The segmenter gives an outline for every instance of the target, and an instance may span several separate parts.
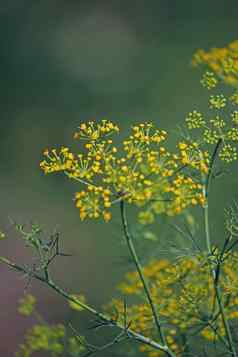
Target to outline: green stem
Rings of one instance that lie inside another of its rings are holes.
[[[205,183],[203,191],[205,200],[204,211],[205,229],[206,243],[209,255],[210,254],[212,253],[211,248],[211,243],[209,225],[209,220],[208,203],[208,199],[210,188],[211,181],[213,169],[217,154],[218,154],[219,148],[222,142],[222,139],[219,139],[216,145],[213,153],[211,159],[208,170],[208,173],[205,180]]]
[[[227,337],[227,341],[229,346],[229,349],[231,353],[231,356],[236,357],[237,357],[236,349],[235,349],[231,332],[229,324],[227,320],[222,299],[222,294],[219,285],[215,284],[215,289],[218,305],[220,310],[223,323],[225,331]]]
[[[212,254],[211,243],[209,224],[209,194],[212,175],[214,164],[222,141],[223,140],[219,139],[215,147],[210,163],[207,176],[206,177],[204,188],[204,196],[205,200],[204,211],[204,218],[205,230],[206,244],[209,256]],[[229,324],[226,317],[224,306],[222,299],[222,294],[219,286],[219,282],[216,278],[216,272],[214,268],[212,268],[212,274],[214,282],[214,286],[216,298],[222,318],[223,324],[225,330],[226,336],[228,343],[230,352],[233,357],[237,357],[237,354],[234,345],[230,328]]]
[[[162,351],[168,354],[168,347],[164,346],[149,338],[129,328],[127,328],[123,325],[111,319],[105,315],[99,312],[92,307],[76,298],[75,297],[56,285],[52,280],[47,280],[42,276],[36,273],[32,273],[32,277],[40,281],[45,284],[49,287],[67,300],[72,302],[79,306],[83,309],[87,311],[103,321],[108,322],[108,326],[109,325],[116,327],[123,331],[131,338],[141,343],[149,346],[154,349]],[[3,257],[0,257],[0,262],[17,271],[26,274],[28,273],[27,269],[14,263]],[[177,357],[171,353],[168,356]]]
[[[144,276],[142,267],[140,263],[133,243],[132,237],[129,231],[128,225],[125,208],[125,203],[122,199],[120,203],[121,216],[124,234],[126,239],[127,245],[134,263],[136,267],[138,273],[146,296],[152,312],[156,327],[157,327],[162,344],[167,347],[167,355],[171,357],[175,357],[174,353],[168,348],[167,344],[159,318],[153,301],[150,293],[148,285]]]

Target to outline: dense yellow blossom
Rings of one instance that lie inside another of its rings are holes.
[[[225,333],[221,316],[217,315],[218,308],[214,302],[214,283],[211,274],[211,265],[213,261],[217,256],[218,250],[214,255],[210,261],[205,253],[197,256],[180,258],[174,262],[164,259],[151,261],[148,265],[144,267],[144,276],[150,281],[151,293],[153,300],[156,305],[165,330],[168,346],[181,357],[184,349],[183,341],[181,338],[184,334],[192,341],[193,332],[197,330],[199,335],[206,340],[211,341],[218,340],[220,336],[224,337]],[[142,284],[137,273],[138,272],[130,272],[126,274],[125,281],[119,285],[120,292],[128,296],[127,301],[132,301],[132,303],[127,309],[127,319],[132,322],[131,327],[139,331],[147,336],[156,338],[156,331],[150,308],[145,300]],[[225,307],[225,314],[231,322],[238,318],[238,268],[237,263],[238,253],[232,253],[224,263],[223,268],[220,274],[220,285],[226,302]],[[124,308],[124,303],[120,300],[114,298],[108,307],[109,311],[112,307],[117,309],[120,317],[123,318]],[[160,351],[151,351],[149,347],[141,345],[140,350],[148,353],[148,357],[155,356],[164,356],[164,353]]]
[[[213,48],[207,52],[200,48],[194,55],[192,63],[196,66],[202,64],[207,66],[211,70],[220,78],[228,84],[234,86],[238,86],[238,41],[234,41],[227,46],[223,48]],[[213,80],[210,80],[210,86],[212,87],[214,82]]]
[[[74,133],[74,138],[77,139],[83,139],[91,141],[95,141],[112,134],[115,132],[119,132],[119,127],[111,122],[105,119],[103,120],[102,120],[100,124],[95,122],[94,120],[90,121],[87,123],[82,123],[80,126],[78,131]]]
[[[63,172],[71,179],[78,181],[83,186],[75,195],[76,207],[80,209],[80,219],[103,217],[106,222],[111,219],[111,206],[124,198],[128,203],[143,206],[150,203],[153,213],[165,213],[169,215],[180,213],[184,209],[190,205],[203,204],[202,189],[201,184],[195,182],[188,170],[182,173],[184,167],[203,173],[208,170],[208,160],[207,153],[203,153],[195,144],[180,143],[176,154],[170,152],[162,145],[167,138],[167,133],[163,130],[158,129],[151,123],[147,122],[132,126],[130,136],[123,141],[121,146],[115,146],[112,139],[107,139],[108,135],[118,133],[119,127],[106,119],[99,122],[82,123],[74,137],[80,140],[84,140],[84,144],[79,154],[73,154],[67,147],[62,147],[58,150],[45,150],[44,154],[45,158],[40,164],[41,168],[46,174],[54,172]]]

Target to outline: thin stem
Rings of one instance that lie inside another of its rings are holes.
[[[211,243],[210,233],[209,220],[209,195],[211,180],[213,169],[215,162],[222,141],[223,140],[219,139],[216,145],[213,153],[211,159],[209,166],[208,173],[206,177],[204,188],[204,196],[205,200],[204,211],[204,217],[205,231],[206,243],[209,256],[212,254]],[[237,354],[234,345],[230,328],[226,316],[224,306],[222,299],[222,295],[219,284],[219,281],[216,276],[216,270],[212,267],[211,271],[213,276],[215,293],[217,302],[219,307],[226,335],[229,347],[230,352],[233,357],[237,357]]]
[[[126,239],[127,245],[134,263],[136,267],[138,273],[142,284],[144,289],[144,291],[151,309],[155,324],[158,330],[161,341],[163,345],[167,347],[167,355],[171,357],[175,357],[174,353],[168,348],[161,324],[153,301],[150,293],[148,285],[144,276],[142,267],[140,263],[133,243],[132,237],[129,231],[128,225],[125,208],[125,203],[122,199],[120,203],[121,216],[124,234]]]
[[[97,186],[92,183],[78,177],[72,176],[66,171],[64,171],[64,174],[69,178],[74,179],[74,180],[83,184],[87,186],[92,186],[96,187]]]
[[[223,323],[226,334],[230,352],[233,357],[237,357],[237,354],[233,343],[233,339],[231,333],[230,327],[227,320],[222,299],[222,294],[219,285],[215,284],[215,290],[217,298],[218,305],[220,310]]]
[[[209,255],[210,253],[211,255],[211,243],[209,225],[209,216],[208,203],[208,199],[210,188],[211,181],[213,169],[217,154],[218,154],[219,148],[223,140],[219,139],[216,145],[213,153],[211,159],[208,170],[208,173],[205,180],[205,183],[203,191],[205,200],[204,211],[205,229],[206,243]]]
[[[168,354],[168,347],[164,346],[149,338],[129,328],[125,330],[125,326],[111,319],[107,316],[99,312],[92,307],[76,298],[55,284],[52,280],[48,280],[44,277],[34,272],[32,275],[33,278],[40,281],[45,284],[53,290],[63,297],[68,301],[70,301],[74,303],[95,316],[103,321],[108,323],[108,326],[113,326],[118,328],[126,333],[128,337],[133,339],[143,344],[145,344],[156,350],[162,351]],[[0,262],[17,271],[23,273],[28,274],[27,269],[12,262],[4,257],[0,257]],[[172,352],[168,356],[176,357]]]

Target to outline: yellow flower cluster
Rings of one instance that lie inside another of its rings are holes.
[[[195,206],[198,204],[203,206],[205,202],[204,196],[202,192],[203,187],[201,183],[202,180],[195,180],[192,176],[193,172],[202,176],[208,172],[209,157],[207,152],[201,151],[197,143],[192,143],[180,142],[178,145],[178,154],[173,156],[180,164],[180,169],[183,168],[189,170],[190,174],[186,175],[178,169],[176,174],[174,176],[174,172],[165,179],[160,181],[159,185],[155,186],[154,198],[151,203],[147,205],[145,211],[140,212],[139,217],[139,222],[142,224],[150,224],[154,222],[155,215],[164,213],[169,216],[181,213],[181,212],[188,207]],[[161,199],[160,197],[165,197]]]
[[[205,123],[205,122],[201,113],[195,110],[191,112],[190,112],[186,118],[185,120],[187,124],[189,129],[194,129],[202,127]]]
[[[37,324],[28,330],[26,335],[24,344],[21,344],[19,350],[16,354],[16,357],[30,357],[40,353],[46,354],[53,357],[61,357],[67,350],[67,356],[77,357],[85,355],[85,346],[78,341],[78,337],[68,337],[64,326],[60,324],[51,325],[45,324]]]
[[[84,139],[88,141],[96,141],[103,138],[104,137],[111,135],[115,132],[119,132],[119,127],[111,122],[105,119],[100,122],[100,124],[95,122],[96,121],[90,121],[87,123],[82,123],[79,128],[79,131],[75,132],[74,137],[76,139]]]
[[[238,41],[231,42],[227,47],[221,48],[213,48],[207,52],[201,49],[196,52],[193,57],[192,64],[196,66],[201,64],[205,65],[210,69],[220,78],[228,84],[233,86],[237,86],[238,82]],[[210,80],[210,85],[212,88],[215,80]]]
[[[219,156],[221,159],[222,160],[226,162],[226,163],[230,163],[238,159],[237,151],[235,147],[234,147],[229,144],[227,144],[223,146],[219,154]]]
[[[106,119],[99,122],[82,123],[74,137],[85,142],[80,154],[73,154],[67,147],[61,147],[59,151],[55,150],[44,150],[45,159],[39,165],[46,174],[54,172],[61,172],[85,186],[75,194],[75,202],[80,212],[80,219],[104,217],[105,222],[111,219],[110,209],[113,204],[123,199],[129,203],[141,206],[152,203],[154,213],[176,214],[188,206],[203,203],[202,196],[202,187],[193,181],[189,172],[181,174],[180,170],[186,167],[203,172],[207,172],[207,157],[204,161],[204,154],[194,146],[181,143],[177,155],[170,152],[161,144],[167,139],[167,133],[154,127],[153,123],[143,123],[133,126],[129,137],[124,140],[121,147],[116,147],[111,139],[106,139],[108,135],[118,133],[119,127]],[[163,202],[163,209],[159,208],[158,202]]]
[[[221,149],[219,153],[219,158],[226,163],[231,163],[237,159],[237,149],[235,145],[238,140],[238,130],[237,126],[238,122],[238,113],[236,110],[227,114],[230,116],[231,120],[225,120],[227,113],[223,113],[222,110],[225,109],[229,110],[228,105],[226,108],[227,101],[226,97],[222,94],[217,95],[211,95],[209,98],[209,104],[210,108],[216,111],[215,115],[210,119],[205,120],[203,114],[195,110],[189,113],[185,119],[186,125],[189,130],[199,129],[199,137],[200,143],[202,138],[203,144],[216,145],[221,140]]]
[[[90,218],[99,218],[102,212],[105,221],[109,221],[111,218],[111,213],[106,209],[112,206],[110,201],[111,191],[108,189],[101,186],[97,187],[92,185],[88,185],[88,191],[83,190],[75,194],[76,207],[80,209],[80,217],[83,221],[87,216]]]
[[[66,331],[65,326],[61,324],[55,324],[51,325],[46,322],[43,322],[43,318],[36,309],[36,298],[29,294],[20,299],[18,311],[21,315],[28,316],[32,315],[35,311],[35,316],[40,323],[34,325],[26,332],[24,343],[19,346],[19,350],[16,354],[16,357],[30,357],[40,352],[54,357],[60,357],[67,352],[67,356],[78,357],[82,355],[85,351],[85,346],[78,341],[78,337],[70,337]],[[75,310],[80,310],[76,304],[70,302],[70,307]],[[82,302],[85,298],[81,295],[76,295]]]
[[[18,312],[23,315],[26,316],[27,316],[31,315],[35,308],[36,301],[35,297],[30,294],[26,294],[21,300],[20,298],[20,303],[18,308]]]
[[[201,83],[203,87],[207,88],[209,90],[213,88],[215,88],[218,83],[218,81],[213,72],[206,71],[208,72],[205,72],[200,82]]]
[[[209,99],[210,107],[210,108],[215,109],[221,109],[225,107],[226,105],[226,99],[223,94],[219,95],[211,95]]]
[[[41,351],[45,353],[49,353],[50,351],[52,357],[59,357],[63,355],[64,349],[64,343],[65,329],[63,325],[60,324],[51,326],[45,325],[34,325],[28,332],[25,337],[26,342],[20,346],[19,352],[17,352],[16,357],[28,357],[32,356],[35,352],[39,352]]]
[[[209,155],[207,151],[202,151],[200,148],[198,143],[194,141],[194,142],[191,143],[187,142],[180,142],[178,146],[180,151],[180,159],[182,163],[182,164],[197,170],[202,173],[207,173],[208,171],[209,159]]]
[[[223,48],[213,48],[207,52],[201,49],[197,51],[194,55],[192,63],[196,66],[203,64],[214,72],[206,71],[201,80],[201,84],[206,88],[210,90],[216,87],[219,81],[223,82],[233,87],[237,88],[238,85],[238,41],[234,41]],[[218,110],[224,109],[227,106],[228,100],[234,105],[238,105],[238,92],[236,88],[234,93],[227,98],[222,94],[215,95],[211,95],[209,99],[210,108]],[[229,158],[227,162],[233,161]]]
[[[144,275],[150,281],[152,298],[157,307],[164,327],[168,345],[175,352],[177,356],[182,356],[185,348],[181,336],[186,335],[191,339],[191,345],[193,345],[192,338],[194,331],[198,331],[201,336],[209,341],[217,340],[220,336],[224,337],[225,333],[222,322],[221,316],[215,316],[218,308],[214,303],[214,287],[211,275],[211,265],[205,253],[198,256],[190,257],[184,257],[175,262],[171,262],[165,259],[150,262],[144,269]],[[126,278],[124,282],[119,285],[120,292],[126,295],[131,295],[131,301],[135,302],[127,308],[127,320],[133,322],[131,327],[147,336],[156,338],[156,332],[153,322],[153,317],[147,303],[145,303],[143,289],[142,285],[137,272],[131,272],[126,274]],[[232,253],[224,263],[220,278],[220,285],[222,290],[225,303],[225,312],[228,319],[232,324],[238,317],[238,268],[237,263],[238,253]],[[123,303],[119,299],[114,299],[107,308],[109,309],[116,308],[119,314],[120,318],[123,318]],[[149,357],[155,357],[164,356],[164,353],[160,351],[151,351],[149,347],[141,345],[140,350],[148,353]],[[216,259],[216,252],[213,259]]]

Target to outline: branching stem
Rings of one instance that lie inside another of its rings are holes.
[[[219,151],[220,146],[222,142],[222,139],[219,139],[216,145],[213,153],[211,159],[209,166],[208,173],[206,177],[204,188],[204,196],[205,200],[204,211],[204,215],[205,233],[207,250],[210,257],[212,255],[211,240],[210,236],[209,217],[209,194],[212,175],[213,170],[216,158]],[[221,314],[222,320],[226,335],[227,340],[229,347],[230,352],[232,357],[237,357],[237,354],[234,345],[230,328],[229,324],[226,317],[224,306],[222,299],[222,295],[221,290],[219,285],[219,281],[216,276],[216,270],[212,267],[212,273],[214,282],[214,286],[216,298],[219,308]]]
[[[117,322],[111,319],[107,316],[99,312],[92,307],[85,303],[84,303],[55,284],[51,279],[49,280],[42,276],[37,273],[33,272],[32,277],[40,281],[45,284],[49,287],[67,300],[72,302],[79,306],[86,311],[92,314],[96,317],[108,323],[108,326],[112,326],[116,327],[122,331],[126,332],[127,336],[132,339],[143,344],[145,344],[156,350],[162,351],[166,353],[171,357],[176,357],[172,352],[168,354],[168,347],[164,346],[149,338],[129,328],[125,331],[125,327],[124,325]],[[12,262],[4,257],[0,257],[0,262],[17,271],[26,274],[29,272],[25,268]]]

